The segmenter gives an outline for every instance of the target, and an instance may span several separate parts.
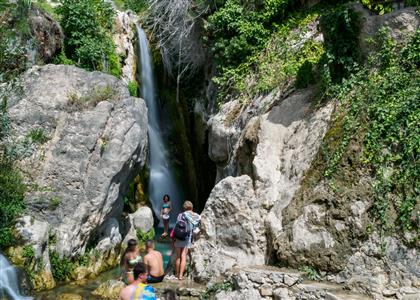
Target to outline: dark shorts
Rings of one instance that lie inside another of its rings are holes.
[[[164,275],[157,277],[153,276],[149,274],[147,277],[147,283],[158,283],[163,281],[165,275]]]

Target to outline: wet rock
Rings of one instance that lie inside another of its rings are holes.
[[[104,299],[118,299],[121,291],[126,285],[121,281],[115,280],[108,280],[96,288],[92,293],[92,295],[98,296]]]
[[[77,294],[65,293],[61,294],[57,297],[57,300],[83,300],[83,297]]]

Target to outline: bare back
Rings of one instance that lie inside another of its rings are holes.
[[[158,277],[164,275],[163,263],[163,259],[161,254],[160,252],[155,250],[151,250],[149,253],[144,256],[144,263],[147,265],[149,274],[155,277]]]

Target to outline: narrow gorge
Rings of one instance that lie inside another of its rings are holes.
[[[177,299],[257,300],[322,299],[420,299],[419,213],[420,85],[420,4],[418,0],[392,1],[199,0],[3,0],[0,7],[0,299],[63,299],[118,299],[122,288],[120,260],[130,239],[137,239],[143,256],[146,240],[152,240],[163,255],[166,277],[162,283],[154,284],[159,299],[167,299],[166,292],[175,290]],[[184,201],[190,200],[201,217],[200,229],[189,252],[186,277],[183,281],[173,280],[175,255],[171,238],[162,236],[161,210],[165,193],[171,197],[170,228],[174,227]]]

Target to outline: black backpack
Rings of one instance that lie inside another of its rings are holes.
[[[174,237],[179,240],[185,240],[190,236],[191,232],[191,227],[189,223],[184,214],[182,214],[182,217],[176,223],[174,229]]]

